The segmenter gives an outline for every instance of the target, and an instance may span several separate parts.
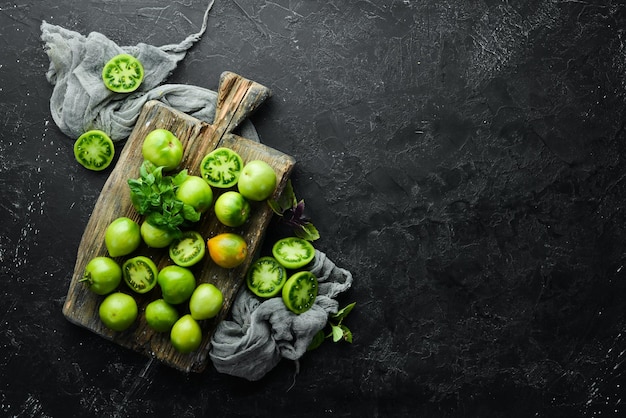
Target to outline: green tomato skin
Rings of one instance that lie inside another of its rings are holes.
[[[101,256],[91,259],[87,264],[81,281],[85,283],[89,290],[98,295],[107,295],[116,289],[120,284],[122,277],[122,270],[118,263],[108,257]]]
[[[196,320],[201,320],[213,318],[220,312],[223,304],[223,294],[215,285],[208,283],[201,283],[194,291],[190,299],[189,306],[191,316]]]
[[[168,332],[179,318],[179,314],[176,308],[166,302],[162,299],[157,299],[148,304],[145,309],[145,315],[146,321],[151,328],[158,332]]]
[[[218,197],[215,203],[214,210],[216,216],[221,223],[230,227],[238,227],[244,224],[249,219],[251,211],[250,203],[239,193],[234,191],[227,191]]]
[[[162,298],[168,303],[174,305],[180,304],[188,300],[196,287],[196,281],[194,275],[189,269],[175,265],[170,265],[165,267],[158,273],[157,280],[162,292]]]
[[[198,176],[188,176],[186,180],[179,186],[176,192],[176,198],[184,203],[193,207],[197,212],[202,213],[206,212],[210,207],[213,202],[213,192],[209,184],[202,178]]]
[[[126,217],[121,217],[114,220],[107,228],[105,232],[105,244],[111,257],[115,257],[127,255],[131,253],[137,249],[141,242],[140,226],[134,221]]]
[[[146,135],[142,145],[142,152],[143,158],[150,161],[158,167],[162,166],[164,171],[172,171],[181,163],[183,154],[183,146],[179,139],[171,132],[165,129],[155,129]]]
[[[149,247],[154,248],[164,248],[170,245],[174,238],[172,234],[168,231],[157,227],[151,224],[147,221],[144,221],[140,228],[140,232],[143,240]]]
[[[254,160],[247,163],[244,167],[239,177],[238,184],[238,191],[246,198],[253,201],[262,201],[270,197],[276,188],[277,180],[276,174],[271,166],[265,162],[260,160]]]
[[[198,349],[202,341],[202,330],[197,322],[190,314],[186,314],[179,319],[173,326],[170,333],[170,341],[176,350],[181,353],[189,353]]]
[[[117,292],[109,295],[103,300],[99,308],[99,316],[104,325],[111,330],[120,332],[129,328],[135,321],[138,315],[138,307],[134,298],[126,293]]]

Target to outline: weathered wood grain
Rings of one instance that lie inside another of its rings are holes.
[[[221,76],[215,122],[207,124],[156,101],[151,101],[145,105],[133,131],[121,152],[117,162],[102,190],[81,239],[74,270],[62,312],[68,320],[118,344],[156,358],[166,364],[183,371],[202,372],[207,364],[211,337],[218,323],[225,318],[243,282],[245,272],[255,257],[273,213],[265,202],[252,202],[251,219],[243,227],[231,228],[221,225],[212,212],[208,211],[194,228],[207,239],[221,232],[232,231],[242,234],[250,247],[248,257],[242,265],[233,269],[225,269],[215,265],[207,254],[202,262],[191,268],[198,283],[210,282],[220,288],[224,296],[224,306],[218,317],[200,322],[204,336],[201,347],[195,353],[181,354],[175,351],[169,341],[169,335],[156,333],[147,326],[143,314],[146,304],[161,296],[158,286],[146,295],[134,294],[123,282],[119,289],[136,297],[141,315],[134,326],[123,332],[114,332],[103,326],[98,316],[98,308],[103,298],[90,292],[80,280],[86,265],[94,256],[108,255],[104,241],[105,230],[109,223],[120,216],[126,216],[140,223],[142,219],[132,206],[127,180],[139,176],[139,168],[142,162],[141,145],[147,133],[158,128],[170,129],[181,141],[185,150],[181,167],[189,169],[190,174],[199,175],[199,163],[207,153],[219,146],[226,146],[238,152],[245,162],[257,159],[264,160],[274,168],[279,180],[274,197],[282,192],[295,163],[294,158],[262,144],[232,134],[233,130],[270,95],[269,90],[261,85],[228,72]],[[172,263],[165,249],[152,249],[143,245],[129,256],[115,258],[120,264],[132,256],[147,255],[161,268]],[[224,191],[214,188],[214,200]],[[188,312],[188,307],[184,304],[178,307],[182,313]]]

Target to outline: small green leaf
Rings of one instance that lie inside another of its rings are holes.
[[[332,315],[332,318],[337,320],[340,324],[346,316],[350,313],[356,304],[356,302],[353,302],[342,309],[340,310],[336,313]]]
[[[182,170],[178,173],[172,178],[172,184],[176,187],[183,183],[188,177],[188,171],[189,170],[186,169]]]
[[[144,160],[144,161],[140,167],[139,173],[141,178],[145,178],[148,175],[149,171],[146,164],[147,160]]]
[[[291,181],[290,178],[287,182],[287,183],[281,196],[281,200],[286,204],[282,205],[286,208],[290,208],[297,205],[297,201],[293,186]]]
[[[277,200],[272,199],[268,199],[267,202],[269,206],[274,213],[279,216],[283,216],[283,212],[282,208],[278,202]]]
[[[200,221],[201,213],[196,211],[191,205],[184,204],[183,209],[183,218],[188,221],[192,222],[196,222]]]
[[[151,172],[149,175],[154,177],[154,182],[158,184],[162,182],[163,178],[163,172],[162,174],[163,168],[164,167],[158,167],[152,171]]]
[[[323,329],[317,332],[314,336],[312,340],[307,349],[308,352],[317,348],[322,344],[325,339],[325,334]]]
[[[332,324],[331,323],[332,333],[332,337],[334,342],[336,342],[340,341],[343,337],[343,329],[339,326]]]
[[[344,325],[340,325],[341,330],[342,328],[343,334],[343,338],[346,342],[351,343],[352,343],[353,340],[351,331]]]
[[[155,164],[148,160],[144,160],[141,167],[140,168],[140,174],[143,178],[144,177],[149,173],[153,172],[158,168]]]
[[[308,223],[302,225],[297,229],[294,230],[296,236],[309,241],[314,241],[320,238],[319,232],[316,228],[312,223],[308,222]]]
[[[278,199],[272,199],[268,200],[268,203],[273,212],[282,217],[285,211],[294,207],[298,204],[296,198],[291,181],[292,180],[288,180],[286,185]]]

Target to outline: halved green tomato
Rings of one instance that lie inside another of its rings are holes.
[[[317,296],[318,290],[318,282],[316,276],[312,273],[308,271],[302,271],[294,274],[287,280],[282,289],[282,299],[288,309],[297,314],[300,314],[310,309],[313,305]]]
[[[206,250],[205,242],[201,235],[195,231],[185,231],[179,239],[175,239],[169,246],[169,254],[171,259],[178,265],[184,267],[189,267],[199,262],[204,257]]]
[[[219,147],[212,151],[204,157],[200,165],[201,176],[212,186],[219,188],[228,188],[234,186],[237,182],[243,167],[243,160],[234,150],[224,147]]]
[[[104,132],[100,130],[91,130],[82,134],[76,141],[73,147],[75,159],[83,166],[88,169],[95,171],[101,171],[107,168],[113,160],[115,152],[114,144],[109,136]]]
[[[144,69],[140,61],[132,55],[126,54],[119,54],[110,59],[103,68],[102,74],[102,78],[106,87],[113,92],[122,93],[128,93],[136,90],[140,85],[144,76]]]
[[[273,257],[261,257],[254,262],[249,269],[246,278],[247,285],[250,290],[259,297],[266,298],[272,297],[278,294],[281,290],[287,279],[287,273],[285,268]]]
[[[157,277],[158,271],[157,267],[153,261],[147,257],[143,256],[136,256],[124,262],[122,270],[124,280],[129,287],[134,291],[141,294],[146,293],[153,289],[157,283]]]
[[[279,240],[273,245],[272,252],[275,259],[287,269],[297,269],[303,267],[313,260],[315,254],[315,250],[312,244],[308,241],[298,237],[288,237]]]

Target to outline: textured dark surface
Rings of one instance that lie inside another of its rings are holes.
[[[87,172],[73,161],[72,144],[55,126],[47,106],[52,89],[45,79],[48,60],[38,35],[42,19],[85,34],[98,30],[124,46],[146,41],[155,45],[177,42],[199,29],[205,1],[30,1],[0,3],[0,386],[0,415],[26,417],[96,416],[444,416],[540,416],[544,417],[617,416],[624,413],[626,344],[625,161],[625,48],[626,6],[616,1],[369,1],[339,0],[216,1],[207,32],[168,80],[216,89],[219,73],[229,69],[270,87],[275,94],[252,118],[264,143],[297,157],[293,183],[322,237],[316,245],[339,265],[352,271],[355,281],[340,303],[358,302],[346,323],[354,332],[354,344],[326,344],[302,358],[296,379],[294,364],[284,361],[260,382],[250,383],[209,370],[201,375],[184,375],[111,343],[66,321],[61,312],[81,235],[107,174]]]

